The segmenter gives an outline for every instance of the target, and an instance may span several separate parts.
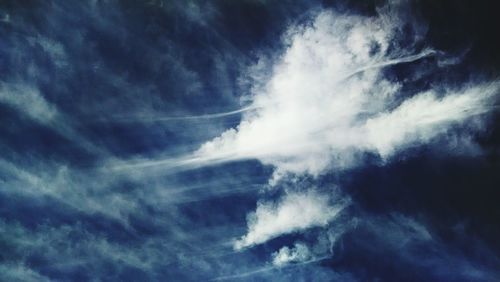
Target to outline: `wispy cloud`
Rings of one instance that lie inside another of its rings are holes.
[[[49,123],[55,120],[59,114],[55,106],[48,102],[39,91],[37,88],[24,84],[25,83],[14,84],[0,83],[0,103],[4,103],[18,110],[29,117],[42,123]]]
[[[470,118],[490,112],[496,109],[495,98],[500,89],[500,83],[474,85],[459,91],[448,91],[440,95],[433,91],[422,93],[406,100],[395,109],[389,112],[383,113],[367,120],[362,130],[367,131],[363,135],[368,145],[374,149],[383,157],[389,156],[406,146],[429,142],[433,138],[449,130],[452,124],[459,124]],[[476,130],[482,129],[476,126]]]
[[[0,271],[2,274],[1,278],[11,281],[24,281],[29,282],[44,281],[51,281],[49,278],[44,276],[21,263],[15,263],[11,264],[0,264]]]
[[[346,206],[347,201],[342,199],[332,199],[327,195],[323,195],[312,190],[303,193],[297,192],[292,192],[285,195],[282,199],[275,203],[269,202],[258,203],[255,213],[249,215],[248,220],[248,233],[234,243],[235,250],[263,243],[271,239],[282,235],[300,231],[314,226],[323,227],[336,217],[339,212]]]
[[[446,276],[456,277],[446,268],[448,260],[464,269],[458,276],[493,280],[489,269],[447,249],[426,226],[408,217],[374,219],[368,214],[354,215],[360,207],[335,183],[344,177],[350,178],[350,169],[363,167],[366,158],[385,166],[410,148],[426,144],[455,142],[454,146],[468,146],[490,113],[496,110],[500,83],[474,80],[453,84],[430,79],[424,88],[411,83],[459,64],[463,57],[456,58],[422,42],[426,28],[390,7],[379,7],[377,17],[336,13],[315,1],[218,1],[203,3],[196,1],[65,1],[0,5],[0,74],[0,117],[7,121],[0,123],[0,245],[0,280],[17,281],[81,280],[203,280],[268,279],[273,281],[308,280],[355,281],[356,270],[338,271],[330,267],[343,253],[343,247],[360,249],[378,258],[383,250],[395,251],[402,262]],[[431,259],[413,250],[426,245]],[[275,35],[284,32],[280,41]]]

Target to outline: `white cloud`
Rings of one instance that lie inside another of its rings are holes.
[[[469,117],[487,112],[489,103],[498,91],[498,84],[466,85],[463,90],[440,93],[433,91],[418,93],[400,103],[401,96],[397,95],[402,84],[385,79],[381,72],[382,67],[402,63],[406,63],[438,54],[430,49],[417,54],[400,51],[389,51],[390,42],[394,39],[395,20],[388,17],[370,18],[337,15],[329,12],[320,13],[310,26],[291,28],[287,37],[288,47],[282,57],[273,67],[272,75],[263,87],[255,87],[251,98],[253,111],[245,112],[239,127],[229,129],[218,137],[206,143],[195,153],[196,157],[204,162],[255,158],[266,164],[274,165],[278,172],[320,174],[330,168],[348,168],[356,165],[358,153],[373,152],[386,158],[409,145],[427,142],[445,131],[454,123],[464,122]]]
[[[430,142],[435,138],[449,132],[453,125],[463,123],[469,119],[489,112],[499,89],[499,83],[468,84],[451,89],[439,84],[435,89],[402,95],[400,91],[404,81],[397,82],[385,78],[382,68],[403,63],[410,63],[432,56],[440,56],[439,52],[429,49],[418,52],[411,50],[400,50],[396,42],[400,20],[395,16],[382,15],[377,18],[368,18],[338,15],[331,12],[322,12],[308,25],[291,28],[285,37],[286,51],[273,65],[269,77],[265,82],[257,81],[253,86],[250,98],[251,104],[244,113],[239,125],[224,132],[218,137],[202,145],[190,159],[201,164],[247,159],[257,159],[276,168],[271,185],[287,174],[308,174],[317,176],[329,169],[347,169],[359,165],[363,153],[376,153],[385,161],[405,148]],[[317,226],[325,226],[341,209],[330,204],[329,199],[312,192],[287,194],[279,203],[260,203],[248,221],[248,232],[235,243],[235,250],[263,243],[275,237]],[[294,260],[294,250],[284,249],[276,255],[278,261]],[[475,122],[466,127],[475,131],[479,125]],[[249,77],[263,79],[262,75],[250,73]],[[263,71],[260,63],[254,70]]]
[[[281,248],[280,250],[272,254],[272,259],[273,265],[278,266],[283,266],[295,262],[304,262],[310,260],[312,257],[311,251],[309,249],[305,244],[300,243],[296,243],[292,249],[286,246]]]
[[[23,112],[31,118],[40,122],[44,123],[52,121],[58,114],[57,109],[45,99],[41,93],[37,89],[21,83],[17,84],[0,83],[0,103],[4,103],[14,108]]]
[[[498,91],[498,84],[485,85],[475,86],[459,93],[449,94],[439,99],[436,92],[431,91],[420,94],[403,102],[398,108],[390,112],[382,113],[375,117],[367,120],[363,128],[367,143],[381,155],[386,156],[391,154],[400,147],[414,143],[423,143],[428,141],[435,136],[448,130],[450,124],[457,122],[461,122],[476,115],[485,113],[492,109],[490,104],[491,99]]]
[[[316,226],[325,226],[345,207],[345,202],[335,205],[331,205],[331,200],[328,196],[319,194],[313,190],[301,193],[297,192],[287,194],[277,203],[268,202],[264,203],[259,203],[255,212],[249,216],[248,223],[248,233],[239,240],[235,242],[234,248],[239,249],[263,243],[270,239],[277,237],[283,234],[287,234],[302,230]]]

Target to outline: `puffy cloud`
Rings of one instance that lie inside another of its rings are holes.
[[[325,226],[346,206],[346,201],[340,201],[336,205],[331,204],[331,200],[328,196],[319,194],[313,190],[305,192],[295,192],[287,194],[277,203],[268,202],[264,203],[259,203],[255,212],[249,216],[248,223],[248,233],[239,240],[235,242],[234,248],[239,249],[263,243],[270,239],[277,237],[281,235],[303,230],[315,226]]]
[[[290,248],[286,246],[282,248],[278,251],[272,254],[273,260],[273,264],[276,266],[283,266],[292,262],[303,262],[311,259],[312,255],[308,247],[304,244],[300,243],[296,243],[294,247],[290,249]]]
[[[310,26],[292,28],[286,38],[288,46],[282,57],[274,64],[271,76],[262,87],[256,86],[251,97],[253,110],[244,113],[241,123],[235,128],[229,129],[218,137],[204,144],[195,154],[202,161],[221,161],[254,158],[276,167],[278,172],[305,173],[317,175],[330,168],[347,168],[357,165],[357,156],[364,152],[374,152],[385,158],[412,144],[427,142],[445,131],[454,123],[460,123],[473,116],[487,112],[492,99],[498,91],[498,83],[473,85],[466,85],[460,90],[429,91],[415,94],[408,98],[401,97],[400,90],[403,82],[397,82],[383,78],[382,67],[411,62],[440,54],[429,49],[416,53],[390,49],[391,44],[396,37],[396,19],[385,16],[377,18],[366,18],[339,15],[329,12],[323,12],[318,15]]]

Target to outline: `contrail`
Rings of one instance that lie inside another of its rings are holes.
[[[272,271],[276,269],[290,268],[313,263],[332,258],[329,256],[323,256],[325,257],[321,257],[303,262],[300,263],[290,264],[284,266],[278,267],[280,266],[271,266],[265,267],[252,271],[242,273],[238,274],[218,277],[210,280],[211,281],[217,281],[232,280],[245,278],[256,274],[268,272]]]
[[[124,171],[132,169],[144,169],[161,166],[162,168],[167,169],[181,168],[193,164],[201,163],[205,161],[203,159],[195,157],[182,157],[180,158],[170,158],[154,160],[141,160],[130,162],[124,161],[123,163],[119,163],[108,167],[107,168],[113,171]]]
[[[403,63],[407,63],[416,61],[426,57],[428,57],[436,54],[437,52],[431,49],[428,49],[423,52],[418,54],[405,57],[399,58],[394,59],[377,63],[360,68],[348,74],[341,79],[342,80],[348,79],[349,78],[359,73],[361,73],[370,69],[379,68],[387,66],[395,65]]]
[[[252,105],[246,107],[231,111],[225,112],[206,114],[201,115],[181,116],[154,116],[124,117],[118,117],[118,122],[151,122],[174,121],[192,120],[209,119],[214,119],[226,117],[261,108],[260,106]],[[370,69],[379,68],[387,66],[416,61],[423,58],[436,54],[437,52],[433,50],[426,50],[419,54],[409,56],[390,60],[362,67],[344,76],[341,80],[347,79],[359,73],[361,73]]]
[[[231,154],[227,154],[216,156],[212,156],[208,157],[204,156],[199,156],[194,154],[190,154],[185,156],[161,159],[128,161],[123,161],[106,165],[103,168],[110,171],[119,172],[141,169],[145,170],[160,167],[164,170],[185,170],[194,169],[209,165],[214,165],[234,160],[246,159],[244,158],[239,158]]]
[[[124,122],[128,122],[145,121],[151,122],[174,121],[191,120],[206,119],[213,119],[225,117],[238,114],[249,111],[259,108],[258,106],[252,105],[250,106],[235,110],[226,112],[207,114],[202,115],[182,116],[152,116],[128,117],[118,118],[119,121]]]

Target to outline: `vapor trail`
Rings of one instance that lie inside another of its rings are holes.
[[[377,63],[370,65],[362,67],[348,74],[341,79],[342,80],[348,79],[349,78],[357,74],[371,69],[380,68],[393,65],[397,65],[397,64],[413,62],[436,54],[437,52],[433,50],[429,49],[421,53],[405,57],[403,57]]]
[[[124,122],[134,122],[139,121],[146,122],[144,121],[151,122],[174,121],[190,120],[209,119],[213,119],[225,117],[234,115],[253,110],[259,107],[252,105],[247,107],[231,111],[216,113],[200,115],[184,116],[154,116],[146,117],[148,116],[132,117],[131,118],[127,117],[119,118],[119,121]]]
[[[288,268],[302,266],[300,265],[305,265],[310,264],[321,261],[331,258],[330,256],[325,256],[313,259],[299,263],[290,264],[283,266],[277,267],[279,266],[271,266],[265,267],[252,271],[242,273],[238,274],[218,277],[210,280],[211,281],[217,281],[232,280],[245,278],[254,275],[261,273],[269,272],[278,269]]]

